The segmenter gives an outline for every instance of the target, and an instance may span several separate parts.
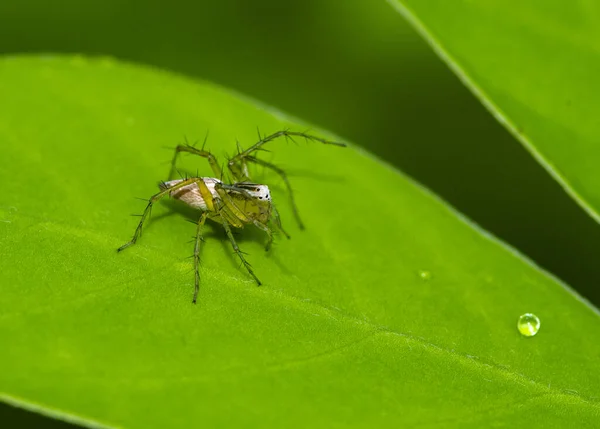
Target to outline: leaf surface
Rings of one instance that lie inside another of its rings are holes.
[[[255,141],[257,125],[263,134],[287,127],[303,130],[306,126],[210,83],[193,81],[175,75],[103,59],[91,60],[79,57],[13,57],[0,60],[0,179],[5,188],[0,195],[0,344],[0,391],[5,401],[89,426],[98,425],[132,428],[208,426],[213,427],[376,427],[395,425],[463,427],[565,424],[591,428],[600,414],[600,329],[597,312],[566,287],[516,253],[465,220],[437,198],[386,165],[353,147],[343,149],[315,144],[274,142],[261,157],[288,169],[307,229],[301,232],[294,222],[281,181],[259,169],[257,178],[270,185],[291,240],[279,239],[271,254],[263,252],[264,237],[249,227],[237,239],[264,285],[258,288],[236,260],[219,226],[210,223],[202,252],[202,284],[198,305],[192,305],[193,278],[190,243],[198,213],[169,202],[158,205],[140,242],[120,255],[114,250],[130,238],[137,221],[128,214],[142,211],[145,204],[132,197],[149,197],[168,172],[171,148],[185,137],[201,140],[209,129],[208,148],[222,160],[235,152],[236,137],[245,148]],[[538,336],[524,339],[515,329],[518,315],[533,311],[543,320]],[[209,175],[205,161],[187,158],[183,168]]]

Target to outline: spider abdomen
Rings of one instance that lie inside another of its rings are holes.
[[[212,207],[212,202],[211,200],[208,205],[207,202],[200,191],[199,184],[194,182],[186,186],[181,187],[170,193],[170,196],[175,199],[179,200],[192,207],[204,211],[212,211],[209,205]],[[218,179],[205,177],[207,178],[201,178],[210,193],[210,195],[213,199],[218,197],[218,193],[215,189],[215,183],[222,183]],[[183,181],[185,179],[177,179],[159,183],[159,187],[161,190],[165,190],[174,186]]]

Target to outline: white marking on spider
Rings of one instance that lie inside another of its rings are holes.
[[[204,211],[208,210],[207,204],[201,194],[199,187],[197,183],[193,183],[182,187],[172,192],[170,196],[183,202],[194,208]],[[241,188],[253,197],[261,200],[265,200],[271,202],[271,198],[270,191],[267,185],[250,183],[251,182],[241,182],[234,185]],[[219,194],[215,189],[216,184],[224,183],[215,178],[203,177],[202,180],[210,192],[213,198],[219,198]],[[165,190],[181,183],[185,179],[177,179],[160,183],[160,189]]]

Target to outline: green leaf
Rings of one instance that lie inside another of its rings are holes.
[[[99,424],[127,428],[215,426],[248,427],[375,427],[409,424],[422,426],[481,427],[493,424],[592,427],[600,414],[600,326],[597,312],[562,284],[452,211],[448,206],[388,166],[353,147],[341,148],[314,144],[274,142],[263,156],[288,169],[307,229],[301,232],[295,224],[280,180],[265,173],[259,179],[271,185],[291,240],[280,240],[270,254],[263,252],[264,237],[249,227],[237,238],[264,284],[258,288],[238,264],[220,228],[211,223],[202,252],[201,289],[198,305],[192,305],[193,277],[189,242],[197,214],[174,203],[159,204],[139,244],[118,255],[114,250],[129,239],[138,220],[127,215],[143,210],[144,203],[132,197],[150,197],[167,172],[172,147],[184,137],[201,139],[210,130],[207,147],[221,159],[235,151],[236,137],[245,148],[256,140],[256,126],[264,133],[290,126],[301,131],[306,126],[212,84],[104,59],[21,57],[0,60],[0,179],[5,187],[0,196],[0,345],[0,390],[5,401],[85,425]],[[515,326],[520,313],[535,312],[542,320],[541,332],[533,338],[521,337]],[[186,158],[187,168],[210,174],[204,161]]]
[[[509,0],[501,1],[387,0],[404,15],[484,104],[513,134],[566,190],[596,221],[600,221],[600,175],[598,167],[600,156],[600,123],[597,113],[598,97],[600,86],[600,3],[591,1],[564,2],[537,0],[525,1]]]

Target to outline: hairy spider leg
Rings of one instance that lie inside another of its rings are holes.
[[[237,182],[251,181],[248,171],[246,162],[250,162],[261,165],[274,171],[281,176],[288,191],[293,212],[300,229],[304,229],[304,225],[299,215],[299,212],[294,197],[291,185],[284,170],[271,163],[259,159],[251,155],[255,151],[261,150],[262,146],[271,141],[281,137],[289,138],[293,140],[293,137],[300,137],[309,141],[313,141],[331,145],[345,147],[345,144],[328,140],[301,132],[295,132],[287,130],[282,130],[261,139],[256,143],[247,149],[243,151],[238,150],[238,154],[231,158],[228,163],[228,168]]]
[[[171,168],[168,176],[169,180],[174,179],[177,171],[176,167],[176,163],[180,152],[184,152],[199,156],[207,159],[209,163],[212,170],[218,179],[222,179],[223,175],[223,171],[219,166],[217,160],[215,156],[209,152],[202,149],[198,149],[191,145],[186,144],[184,145],[178,145],[175,149],[174,155],[171,162]]]
[[[237,177],[244,178],[249,178],[249,171],[247,163],[245,157],[242,157],[239,162],[238,169],[239,167],[240,172],[241,173],[237,175]],[[239,141],[236,140],[237,154],[238,157],[243,151],[243,149]],[[230,173],[232,168],[230,165],[229,167]],[[259,133],[259,139],[261,138]],[[242,180],[237,180],[240,181]]]
[[[266,225],[256,220],[252,220],[252,223],[258,228],[267,234],[267,242],[265,246],[265,251],[269,251],[272,245],[273,241],[273,233],[271,229]]]
[[[320,143],[345,147],[345,143],[336,142],[302,132],[297,132],[286,130],[282,130],[263,138],[247,149],[240,152],[230,160],[229,165],[232,165],[249,155],[253,152],[260,149],[264,144],[281,137],[289,138],[293,140],[293,137],[300,137],[310,141],[320,142]]]
[[[234,200],[229,195],[226,191],[231,190],[238,192],[250,199],[253,197],[244,189],[222,183],[215,184],[215,189],[221,198],[223,205],[221,209],[225,211],[224,215],[231,225],[238,228],[243,228],[243,224],[250,223],[248,216],[236,205]]]
[[[206,186],[201,178],[189,178],[191,179],[186,179],[179,183],[152,196],[148,201],[148,203],[142,215],[139,223],[131,240],[117,249],[118,253],[136,243],[137,239],[141,236],[143,225],[146,220],[150,215],[152,207],[156,202],[172,192],[183,187],[197,182],[199,187]]]
[[[254,273],[252,268],[249,262],[245,259],[244,254],[240,249],[234,237],[226,217],[227,207],[220,198],[215,198],[214,202],[223,227],[230,241],[234,251],[240,259],[242,263],[246,269],[256,282],[259,287],[262,284]],[[219,190],[219,195],[226,194],[223,190]]]
[[[197,227],[195,240],[194,255],[195,284],[193,299],[193,303],[195,304],[199,293],[200,277],[199,269],[200,267],[200,246],[203,241],[202,230],[206,220],[208,216],[208,212],[202,212],[202,213],[197,223]]]
[[[279,213],[274,204],[272,204],[272,215],[271,220],[277,230],[278,230],[285,235],[284,236],[288,239],[290,239],[290,235],[283,229]]]

